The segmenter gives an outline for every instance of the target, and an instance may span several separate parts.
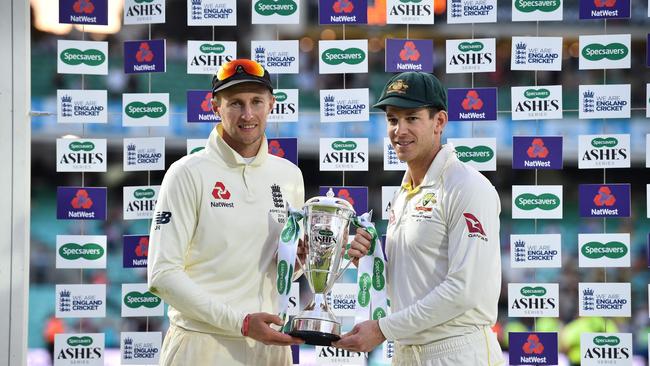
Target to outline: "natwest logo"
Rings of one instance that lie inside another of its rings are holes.
[[[78,209],[89,209],[93,206],[93,202],[91,198],[89,197],[88,192],[84,189],[79,189],[70,203],[73,208]]]
[[[124,63],[125,73],[161,72],[165,72],[165,39],[160,40],[132,41],[124,41]]]
[[[475,90],[471,90],[467,92],[467,93],[461,104],[462,108],[467,111],[475,110],[479,110],[483,108],[483,102],[480,98],[478,92]]]
[[[549,152],[548,147],[544,146],[544,142],[542,138],[534,138],[532,142],[530,147],[527,150],[527,154],[529,158],[545,158],[548,156]]]
[[[231,202],[224,202],[230,200],[231,194],[229,190],[225,186],[223,182],[217,181],[211,193],[213,198],[219,202],[210,202],[211,207],[218,208],[222,207],[233,208],[235,203]]]
[[[75,24],[108,25],[108,0],[59,0],[59,23]]]
[[[613,206],[616,202],[616,197],[612,193],[610,187],[604,186],[599,188],[598,193],[594,198],[593,201],[595,205],[600,207],[603,206],[609,206],[607,207]]]
[[[231,195],[229,191],[225,188],[225,186],[222,182],[218,181],[219,182],[216,182],[213,190],[212,191],[212,196],[216,199],[218,199],[229,200]]]

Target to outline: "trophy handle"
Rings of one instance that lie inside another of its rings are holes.
[[[296,260],[300,266],[294,273],[292,278],[292,282],[295,281],[308,271],[306,269],[306,264],[305,264],[301,261],[299,256],[296,255]]]

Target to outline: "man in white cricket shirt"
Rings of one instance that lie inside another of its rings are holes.
[[[500,201],[494,186],[475,169],[459,161],[451,144],[441,145],[441,136],[448,121],[445,90],[435,75],[416,72],[397,74],[389,80],[376,106],[386,112],[387,133],[398,157],[408,165],[401,187],[392,200],[386,243],[387,269],[387,287],[392,313],[378,321],[371,320],[358,324],[335,345],[341,348],[357,351],[370,351],[386,339],[395,341],[394,365],[459,366],[495,366],[505,364],[495,333],[491,329],[497,319],[497,306],[501,284],[499,225]],[[358,230],[353,242],[366,248],[370,247],[370,237],[364,230]],[[366,250],[350,250],[350,257],[362,257]]]
[[[274,330],[270,324],[282,325],[278,314],[275,286],[278,238],[286,219],[285,200],[295,207],[301,207],[304,201],[304,189],[301,171],[289,161],[270,155],[264,133],[267,119],[275,102],[269,73],[253,60],[239,59],[224,64],[213,79],[213,109],[222,121],[214,128],[204,150],[182,158],[171,165],[162,183],[150,234],[148,284],[151,291],[169,304],[170,327],[163,342],[160,365],[292,365],[290,346],[303,341]]]

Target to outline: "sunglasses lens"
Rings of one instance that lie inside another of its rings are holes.
[[[258,63],[250,60],[234,60],[221,66],[217,74],[217,79],[221,81],[226,79],[234,75],[240,68],[248,74],[260,77],[264,77],[264,70],[262,66]]]

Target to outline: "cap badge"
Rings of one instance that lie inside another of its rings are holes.
[[[386,94],[391,93],[396,93],[405,94],[407,90],[410,87],[403,81],[405,80],[398,79],[390,84],[387,88],[386,90]]]

